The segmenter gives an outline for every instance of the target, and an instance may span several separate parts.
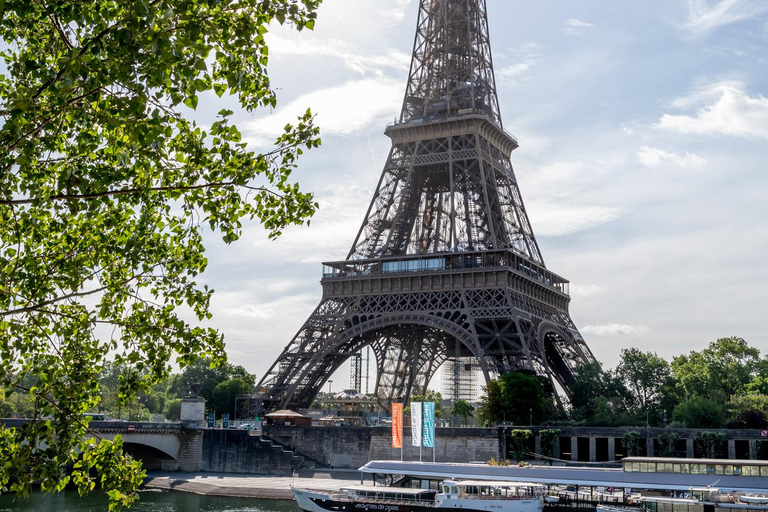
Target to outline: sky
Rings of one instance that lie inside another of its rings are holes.
[[[703,348],[720,337],[739,336],[768,354],[768,3],[764,0],[548,0],[486,0],[503,126],[520,140],[512,160],[530,220],[548,268],[571,281],[571,316],[595,355],[607,369],[616,365],[622,349],[636,347],[668,358]],[[285,124],[310,107],[317,116],[324,144],[303,156],[294,175],[304,189],[314,191],[321,208],[308,227],[292,227],[272,242],[257,222],[246,225],[243,238],[229,247],[209,236],[209,267],[203,281],[214,289],[212,324],[225,335],[230,360],[261,378],[321,300],[321,262],[344,260],[361,225],[391,145],[383,130],[399,113],[406,83],[415,30],[418,0],[323,0],[314,33],[276,26],[268,35],[271,80],[279,99],[277,109],[236,113],[235,118],[253,149],[266,149]],[[202,120],[222,106],[203,101],[196,114]],[[333,388],[347,387],[348,370],[342,367]]]

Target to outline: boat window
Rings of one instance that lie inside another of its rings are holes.
[[[699,474],[701,475],[708,474],[708,469],[706,465],[704,464],[691,464],[691,474]]]
[[[661,463],[657,464],[657,472],[664,473],[672,473],[673,471],[673,465],[670,463]]]
[[[707,466],[706,467],[706,473],[707,475],[711,475],[715,474],[715,466],[709,465]]]
[[[716,465],[715,466],[715,474],[720,475],[724,475],[725,473],[725,466],[720,464]]]
[[[760,471],[760,476],[768,476],[768,466],[761,466]]]
[[[759,476],[760,472],[759,471],[759,467],[757,466],[742,466],[742,475],[747,476]]]
[[[684,474],[688,474],[690,472],[690,468],[688,464],[674,464],[673,472],[676,473]]]

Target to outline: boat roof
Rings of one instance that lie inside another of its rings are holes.
[[[744,466],[744,465],[753,466],[764,466],[768,465],[768,461],[764,460],[724,459],[679,458],[669,457],[642,457],[631,456],[622,458],[621,462],[669,463],[682,464],[694,464]]]
[[[348,487],[344,487],[339,490],[344,491],[383,492],[410,495],[415,495],[427,492],[437,492],[433,489],[407,488],[382,486],[352,486]]]
[[[490,466],[486,464],[472,464],[382,461],[371,461],[359,470],[364,473],[402,475],[421,478],[523,482],[558,485],[574,485],[596,487],[612,487],[655,490],[679,490],[686,491],[692,488],[716,487],[724,491],[763,492],[768,488],[768,477],[720,475],[705,475],[662,473],[627,472],[618,469],[551,466],[532,466],[528,467],[506,466]]]
[[[513,481],[502,481],[480,480],[449,480],[443,482],[446,483],[451,482],[459,486],[481,486],[504,487],[543,487],[545,485],[531,482]]]

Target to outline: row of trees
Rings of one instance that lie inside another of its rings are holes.
[[[110,362],[104,364],[99,377],[100,398],[96,406],[90,412],[104,413],[108,418],[142,421],[165,420],[175,421],[179,419],[182,398],[188,395],[192,382],[198,387],[198,394],[207,400],[207,409],[218,416],[227,413],[234,418],[236,396],[251,393],[256,378],[241,366],[228,363],[212,368],[210,359],[201,359],[178,373],[174,373],[160,382],[130,398],[121,391],[121,385],[126,379],[131,378],[131,371],[123,365]],[[34,404],[27,393],[10,390],[0,391],[0,417],[34,417]]]
[[[695,428],[768,428],[768,357],[761,359],[759,350],[737,336],[713,341],[706,349],[675,357],[669,362],[652,352],[645,352],[637,348],[624,349],[617,368],[605,370],[598,361],[576,369],[569,412],[557,403],[550,382],[528,371],[508,373],[486,385],[477,416],[488,422],[510,421],[519,424],[539,423],[546,420],[597,426],[641,425],[676,426]]]

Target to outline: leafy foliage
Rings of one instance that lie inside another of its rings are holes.
[[[543,429],[539,431],[541,447],[541,454],[546,457],[555,458],[559,457],[560,436],[562,432],[560,429]]]
[[[480,401],[479,417],[494,423],[503,420],[519,424],[537,423],[554,412],[553,391],[546,380],[530,370],[520,370],[503,374],[497,381],[489,381],[484,388],[484,393]]]
[[[425,395],[411,395],[409,402],[433,402],[435,405],[435,418],[439,419],[443,418],[442,402],[443,400],[442,395],[440,392],[428,389]],[[404,415],[410,415],[410,405],[404,408]]]
[[[725,412],[723,404],[713,399],[698,396],[694,396],[680,404],[673,412],[673,422],[688,428],[722,428],[725,424]]]
[[[677,455],[676,448],[676,443],[679,439],[679,434],[672,432],[666,432],[658,435],[658,440],[661,451],[661,457],[673,457]]]
[[[468,401],[464,400],[458,400],[453,406],[451,411],[452,415],[457,416],[462,419],[464,424],[466,424],[469,417],[473,417],[473,412],[475,409]]]
[[[514,429],[509,432],[510,444],[510,454],[512,458],[517,461],[521,461],[528,457],[525,456],[529,450],[528,444],[533,437],[532,431],[525,429]]]
[[[668,362],[654,353],[642,351],[636,348],[622,349],[620,362],[616,369],[616,374],[626,388],[630,391],[639,412],[646,414],[659,403],[663,389],[670,377],[670,366]]]
[[[756,372],[760,363],[758,349],[749,346],[744,339],[737,337],[719,339],[700,352],[693,351],[687,355],[682,355],[673,359],[671,366],[680,391],[685,398],[699,396],[724,401],[741,391],[749,384]]]
[[[636,431],[627,431],[622,437],[622,444],[626,452],[626,456],[638,456],[644,453],[643,447],[641,445],[641,434]]]
[[[0,77],[0,290],[0,387],[26,395],[34,418],[51,417],[17,429],[0,428],[0,487],[16,476],[11,489],[24,496],[33,482],[43,481],[43,491],[55,491],[71,481],[84,493],[94,487],[93,470],[110,496],[112,509],[131,503],[143,474],[138,464],[123,455],[119,441],[88,440],[88,426],[81,414],[99,406],[99,373],[108,357],[121,367],[116,400],[123,405],[167,375],[173,359],[182,367],[208,355],[217,365],[224,361],[222,336],[216,331],[189,323],[181,317],[208,320],[211,290],[195,282],[207,266],[202,237],[204,228],[217,233],[229,244],[239,238],[243,220],[258,219],[274,238],[288,225],[305,223],[318,205],[289,178],[302,151],[320,145],[309,111],[264,153],[250,152],[224,109],[206,131],[182,115],[205,97],[232,95],[246,111],[277,104],[266,71],[269,53],[263,37],[271,20],[312,29],[319,0],[111,0],[35,2],[4,0],[0,20],[1,53],[8,73]],[[71,479],[64,471],[77,462]],[[21,377],[31,376],[35,381],[26,385]]]
[[[702,432],[699,437],[695,439],[695,444],[699,452],[703,454],[703,457],[712,459],[717,458],[726,458],[727,454],[726,446],[727,440],[727,434],[720,432]]]

